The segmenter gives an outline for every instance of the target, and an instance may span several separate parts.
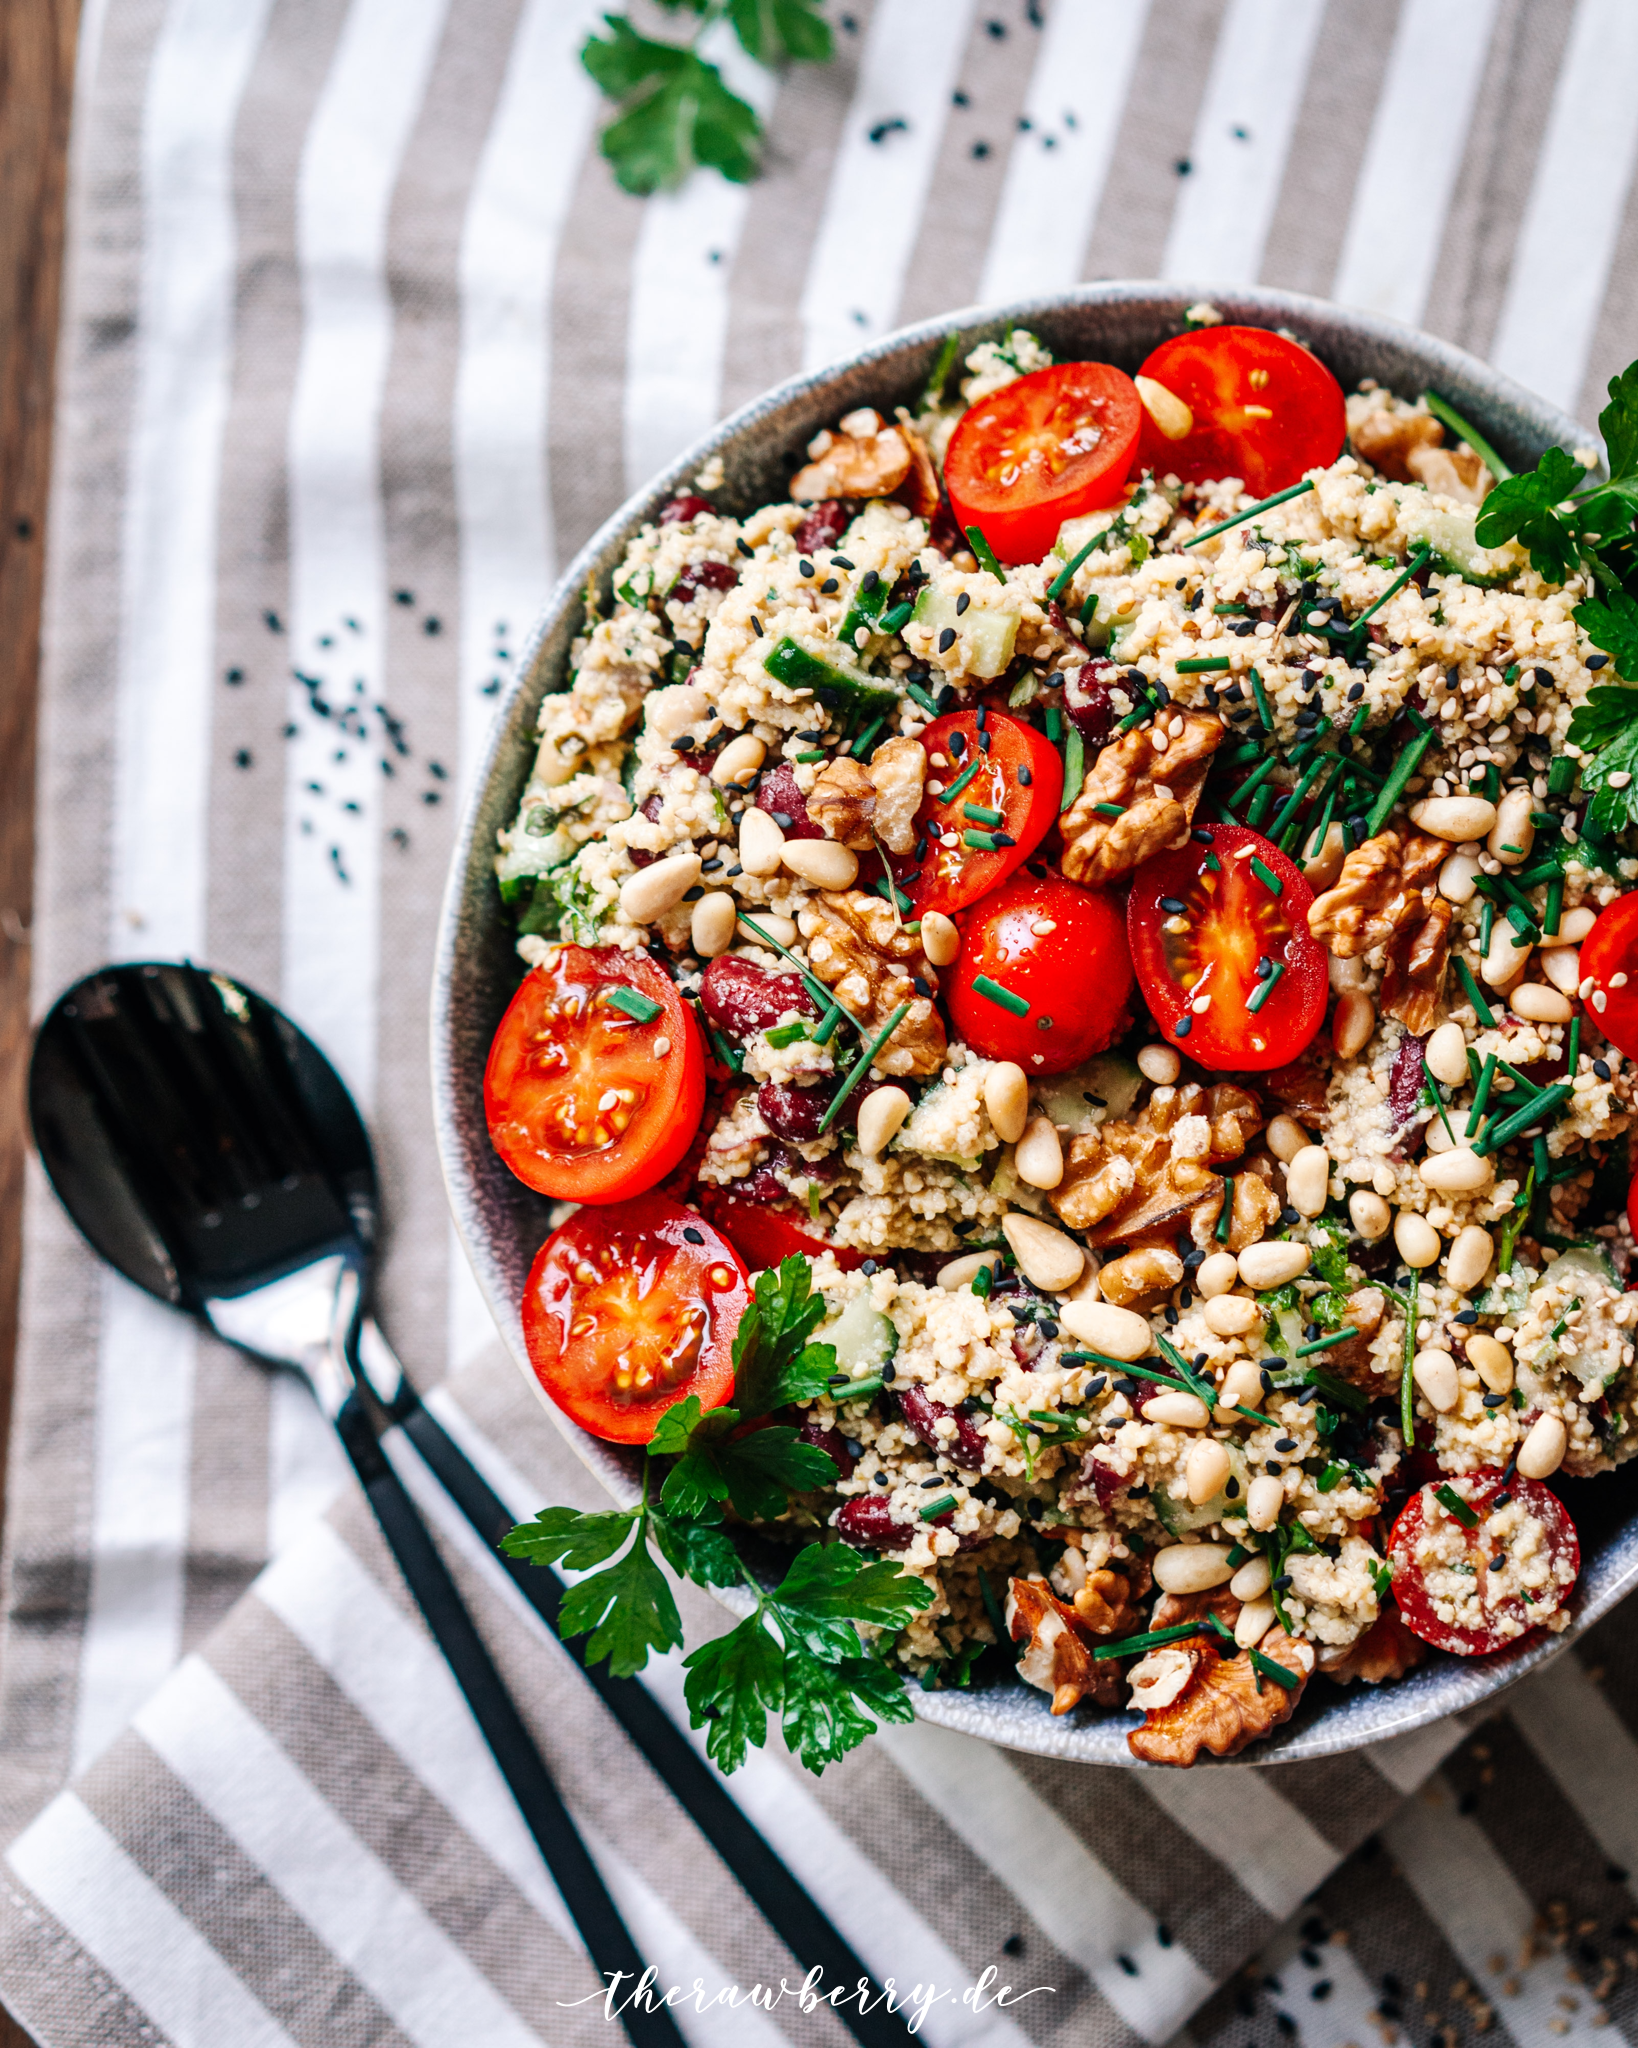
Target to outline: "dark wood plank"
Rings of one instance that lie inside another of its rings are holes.
[[[26,1140],[23,1083],[28,1046],[36,712],[43,559],[64,228],[64,198],[79,0],[0,0],[0,293],[0,745],[0,1448],[8,1433],[17,1324],[22,1176]],[[0,2010],[0,2048],[33,2048],[29,2036]]]

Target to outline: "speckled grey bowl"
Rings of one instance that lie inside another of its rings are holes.
[[[1180,329],[1185,307],[1208,297],[1229,320],[1290,328],[1313,347],[1348,388],[1367,375],[1410,398],[1432,385],[1510,460],[1528,466],[1548,444],[1581,445],[1591,438],[1571,420],[1465,353],[1391,321],[1276,291],[1107,283],[997,309],[970,309],[902,330],[823,372],[791,380],[732,416],[615,512],[568,566],[534,630],[508,694],[499,704],[454,850],[438,938],[433,994],[433,1107],[455,1223],[498,1325],[528,1385],[539,1394],[524,1348],[518,1307],[528,1267],[547,1231],[547,1205],[503,1168],[488,1144],[480,1085],[491,1036],[521,976],[492,871],[496,831],[513,817],[532,759],[535,718],[543,694],[561,687],[588,577],[605,593],[629,536],[692,479],[709,456],[721,457],[725,482],[712,496],[726,510],[740,513],[781,498],[809,436],[855,406],[915,404],[948,333],[959,330],[967,349],[1021,322],[1038,333],[1059,358],[1107,359],[1132,371],[1157,344]],[[1292,1721],[1235,1763],[1263,1765],[1335,1754],[1420,1728],[1454,1712],[1473,1709],[1555,1655],[1638,1583],[1638,1472],[1580,1483],[1572,1492],[1586,1556],[1573,1625],[1561,1635],[1481,1663],[1435,1655],[1404,1682],[1380,1689],[1312,1684]],[[1133,1716],[1050,1715],[1045,1695],[1014,1682],[984,1690],[911,1694],[920,1716],[1022,1751],[1137,1768],[1125,1741]],[[634,1459],[576,1429],[548,1402],[554,1421],[614,1496],[634,1498]]]

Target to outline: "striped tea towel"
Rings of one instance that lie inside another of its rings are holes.
[[[50,550],[35,971],[38,1003],[105,958],[194,956],[280,999],[335,1057],[372,1119],[390,1222],[382,1317],[414,1376],[514,1467],[496,1481],[521,1510],[589,1486],[502,1360],[449,1232],[427,1118],[425,988],[454,805],[498,687],[561,560],[674,448],[777,378],[940,307],[1111,275],[1201,276],[1312,289],[1430,324],[1583,415],[1637,347],[1638,8],[1607,0],[833,0],[838,60],[773,81],[729,67],[771,123],[766,175],[745,189],[707,175],[648,203],[620,194],[595,151],[596,101],[576,51],[600,12],[592,0],[94,0],[84,12]],[[99,1271],[33,1179],[0,1658],[0,1993],[48,2042],[607,2038],[573,1945],[307,1399]],[[1522,2043],[1622,2014],[1624,1885],[1638,1796],[1616,1624],[1602,1691],[1568,1660],[1400,1809],[1454,1729],[1400,1754],[1263,1772],[1093,1773],[982,1749],[926,1727],[892,1732],[815,1784],[770,1755],[733,1786],[878,1971],[960,1993],[994,1963],[1035,1998],[930,2011],[930,2041],[1167,2039],[1183,2022],[1233,2048],[1283,2027],[1328,2048],[1386,2026],[1469,2028],[1487,1999]],[[470,1558],[472,1593],[645,1945],[675,1981],[766,1983],[790,1966],[555,1651]],[[683,2016],[699,2041],[840,2038],[834,2021],[789,2007]],[[1322,1881],[1263,1987],[1218,1988]],[[1517,1962],[1538,1912],[1544,1961]]]

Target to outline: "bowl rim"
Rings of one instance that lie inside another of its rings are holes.
[[[580,1431],[546,1396],[528,1365],[517,1302],[498,1271],[462,1143],[463,1107],[454,1083],[455,963],[474,873],[484,874],[493,848],[475,844],[486,794],[514,739],[512,721],[521,701],[545,695],[538,673],[543,651],[607,556],[716,456],[733,448],[789,405],[957,333],[999,332],[1085,307],[1141,308],[1179,323],[1186,308],[1208,301],[1229,321],[1313,331],[1344,330],[1354,341],[1383,355],[1404,351],[1424,360],[1450,389],[1502,414],[1526,441],[1597,447],[1598,436],[1464,349],[1384,315],[1308,295],[1265,287],[1112,280],[990,306],[969,305],[897,328],[821,369],[796,373],[735,410],[622,502],[580,546],[551,589],[502,692],[465,788],[438,917],[431,999],[432,1106],[440,1166],[458,1237],[510,1356],[566,1441],[613,1498],[627,1505],[638,1496],[629,1454]],[[1572,1621],[1563,1631],[1480,1662],[1436,1657],[1386,1688],[1354,1688],[1275,1738],[1228,1759],[1200,1758],[1210,1768],[1265,1767],[1329,1757],[1409,1735],[1484,1704],[1554,1659],[1638,1585],[1638,1516],[1625,1523],[1582,1579]],[[983,1693],[908,1691],[917,1717],[1006,1747],[1055,1759],[1150,1770],[1127,1749],[1130,1715],[1051,1717],[1044,1696],[1016,1684]],[[750,1612],[751,1598],[743,1589],[711,1590],[735,1614]],[[1630,1557],[1613,1555],[1622,1534],[1632,1536]]]

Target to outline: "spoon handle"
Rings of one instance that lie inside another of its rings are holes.
[[[414,1503],[388,1461],[360,1397],[350,1394],[335,1419],[336,1428],[404,1578],[469,1706],[585,1944],[594,1972],[608,1985],[630,1991],[644,1976],[643,1960]],[[633,2048],[684,2048],[683,2038],[668,2009],[643,2010],[634,2001],[619,2013]]]

